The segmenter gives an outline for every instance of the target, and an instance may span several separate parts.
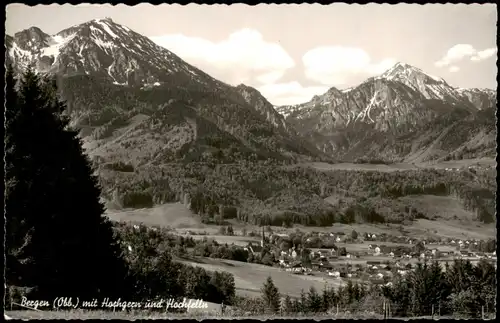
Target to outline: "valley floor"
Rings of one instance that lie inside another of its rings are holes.
[[[394,171],[414,170],[424,168],[442,169],[451,168],[460,168],[472,166],[492,167],[496,167],[496,160],[492,158],[480,158],[478,159],[471,159],[457,160],[433,162],[421,163],[410,163],[380,164],[365,164],[345,163],[331,164],[319,162],[316,162],[300,164],[300,166],[309,166],[319,170],[329,171],[332,170],[357,170],[389,172]]]
[[[260,236],[243,236],[242,231],[245,227],[247,232],[261,232],[262,228],[233,220],[234,236],[226,236],[219,233],[220,226],[203,224],[198,216],[194,215],[181,203],[171,203],[147,209],[127,210],[108,210],[108,216],[113,220],[118,221],[131,222],[135,224],[143,223],[148,226],[167,227],[171,229],[172,233],[186,236],[190,235],[195,240],[206,238],[222,244],[245,246],[250,242],[257,246],[260,242]],[[337,287],[344,284],[343,280],[332,278],[325,274],[303,275],[297,275],[285,272],[277,267],[271,267],[258,264],[200,257],[193,258],[178,258],[177,261],[204,268],[209,271],[221,271],[228,272],[235,276],[236,295],[258,297],[263,283],[270,275],[281,293],[299,297],[301,290],[307,291],[312,285],[318,290],[322,290],[326,284]],[[404,226],[405,235],[413,238],[440,237],[447,237],[463,239],[488,239],[496,236],[496,230],[494,225],[479,225],[475,226],[454,220],[443,220],[435,221],[419,219],[410,226]],[[296,225],[292,228],[271,227],[274,232],[281,233],[290,233],[298,229],[303,232],[345,233],[350,234],[354,229],[360,234],[367,233],[400,235],[401,225],[347,224],[336,224],[331,227],[307,227]],[[370,253],[369,244],[404,245],[400,243],[382,242],[367,242],[361,243],[338,243],[338,247],[345,247],[348,252],[366,252]],[[354,260],[339,259],[339,262],[359,263],[365,265],[367,261],[391,261],[391,258],[379,256],[375,257],[367,255]],[[445,245],[428,245],[429,248],[436,248],[442,251],[454,251],[456,247]],[[434,207],[440,204],[434,201]]]

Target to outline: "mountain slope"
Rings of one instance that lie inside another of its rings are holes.
[[[447,84],[445,80],[426,74],[421,70],[407,64],[398,63],[380,76],[370,78],[358,86],[347,90],[332,88],[322,95],[316,96],[310,101],[299,105],[278,107],[277,111],[286,117],[286,121],[292,125],[301,134],[305,136],[324,152],[347,161],[366,160],[374,160],[390,162],[399,161],[428,161],[443,158],[453,158],[465,155],[473,157],[493,156],[496,133],[493,119],[486,119],[483,115],[490,115],[496,104],[496,91],[474,89],[464,90],[456,89]]]
[[[49,35],[34,27],[7,37],[8,60],[20,70],[30,65],[40,72],[52,74],[58,79],[63,96],[67,100],[73,123],[81,128],[89,147],[104,146],[111,153],[116,147],[130,145],[123,141],[127,136],[113,137],[116,132],[134,131],[129,124],[146,129],[136,140],[139,145],[150,145],[149,136],[162,136],[161,149],[167,149],[163,156],[175,156],[174,160],[191,160],[193,155],[188,151],[200,149],[207,152],[194,154],[202,161],[207,155],[234,160],[248,153],[255,158],[293,159],[305,157],[324,158],[324,154],[311,145],[304,145],[288,128],[282,117],[272,110],[262,111],[258,102],[249,101],[240,90],[217,80],[187,63],[171,52],[153,43],[150,39],[114,22],[110,19],[100,19],[68,28],[54,35]],[[159,129],[168,128],[168,133],[159,132],[146,126],[150,117],[158,111],[170,111],[174,105],[177,112],[172,112],[178,122],[174,126],[169,119],[160,118]],[[158,159],[153,153],[143,155],[137,163],[146,163],[149,158]],[[221,152],[220,141],[234,142],[225,152]],[[203,144],[196,135],[209,131],[203,136],[214,137]],[[185,143],[175,149],[169,143],[173,140]],[[178,113],[182,110],[194,110],[195,115],[190,114]]]

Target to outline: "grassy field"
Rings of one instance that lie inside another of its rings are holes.
[[[496,236],[496,229],[495,224],[489,225],[480,225],[473,223],[462,223],[455,221],[449,221],[445,220],[435,221],[420,219],[415,221],[412,226],[405,227],[406,230],[410,231],[410,236],[420,236],[424,238],[429,236],[468,239],[481,239],[485,240],[497,237]]]
[[[115,221],[125,221],[135,223],[142,223],[146,225],[176,228],[183,228],[207,230],[209,226],[201,223],[200,219],[196,216],[184,205],[180,203],[168,203],[151,208],[137,209],[111,210],[109,208],[105,214],[111,219]]]
[[[418,210],[430,218],[434,218],[434,217],[445,220],[450,220],[455,219],[461,221],[475,219],[475,215],[473,212],[465,210],[460,200],[453,196],[420,195],[409,195],[398,199],[412,205]]]
[[[214,240],[222,244],[227,243],[228,245],[235,244],[233,245],[243,246],[247,246],[250,242],[254,244],[259,244],[260,242],[260,238],[256,237],[233,236],[212,235],[210,235],[206,237],[210,240]],[[192,235],[192,238],[196,240],[200,240],[204,238],[206,236],[202,235]]]
[[[223,271],[228,272],[234,275],[237,295],[260,296],[262,285],[270,275],[281,293],[296,297],[300,296],[301,289],[307,292],[312,285],[320,292],[326,284],[337,288],[343,282],[335,279],[326,279],[320,277],[301,275],[296,275],[282,271],[278,268],[255,264],[226,260],[203,258],[198,258],[195,260],[183,260],[182,262],[201,267],[207,270],[214,271]]]

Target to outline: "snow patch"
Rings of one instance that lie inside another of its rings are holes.
[[[376,102],[376,98],[378,93],[376,90],[368,105],[358,116],[356,119],[360,118],[362,115],[362,120],[364,121],[366,117],[372,122],[374,122],[375,121],[371,118],[370,113],[371,110],[374,105],[378,104],[378,102]]]
[[[103,27],[106,32],[114,38],[118,38],[118,36],[114,33],[113,32],[106,23],[99,20],[96,20],[96,24],[97,23]]]
[[[92,32],[98,32],[102,34],[103,34],[103,31],[91,25],[90,28]]]
[[[441,95],[440,87],[438,87],[434,85],[428,85],[427,88],[437,96],[437,97],[442,99],[443,97],[442,93]]]
[[[24,50],[17,46],[17,45],[14,41],[13,45],[10,50],[10,54],[12,57],[16,57],[17,56],[20,58],[27,58],[31,60],[32,59],[32,55],[31,52]]]
[[[54,62],[56,62],[57,58],[60,53],[61,48],[64,46],[75,37],[76,33],[74,33],[66,37],[63,37],[59,35],[53,36],[51,39],[50,46],[43,48],[41,52],[42,52],[42,56],[53,56],[54,58]]]
[[[441,78],[425,73],[423,74],[425,74],[432,79],[437,82],[446,82]]]
[[[106,42],[102,40],[99,38],[93,38],[96,44],[97,45],[103,49],[109,48],[113,48],[114,46],[115,45],[111,42]]]
[[[115,82],[113,82],[114,84],[116,81],[116,80],[112,74],[111,73],[111,68],[113,67],[114,63],[114,62],[107,68],[107,72],[108,74]]]

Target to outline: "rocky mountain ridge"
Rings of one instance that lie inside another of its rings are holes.
[[[213,159],[230,160],[237,158],[238,153],[259,158],[295,159],[300,158],[320,158],[327,157],[312,145],[300,139],[288,126],[283,117],[274,110],[271,104],[254,89],[246,86],[234,87],[215,79],[184,61],[178,56],[125,26],[119,25],[108,18],[94,20],[65,29],[54,35],[49,35],[34,27],[6,37],[7,51],[7,60],[20,70],[29,66],[42,73],[53,75],[58,79],[63,96],[67,100],[74,124],[81,128],[92,153],[97,153],[103,156],[116,155],[119,150],[125,154],[115,157],[128,159],[130,155],[147,146],[147,152],[137,159],[138,164],[147,163],[149,159],[171,161],[180,159],[195,160]],[[172,119],[160,115],[157,111],[162,111]],[[157,125],[151,127],[152,117]]]
[[[494,154],[493,148],[496,135],[494,120],[486,120],[483,116],[494,110],[496,103],[496,91],[485,89],[458,89],[451,86],[443,79],[426,74],[420,69],[404,63],[398,63],[379,76],[370,78],[355,87],[343,91],[333,87],[323,94],[314,96],[309,102],[297,105],[276,107],[277,111],[301,134],[307,137],[321,150],[342,159],[353,160],[366,158],[381,161],[404,161],[414,160],[417,152],[419,162],[442,158],[453,158],[465,150],[469,156],[478,157]],[[456,126],[457,137],[461,139],[452,145],[450,141],[444,145],[440,141]],[[481,139],[473,136],[478,133],[482,133]],[[478,154],[469,154],[471,149]]]
[[[40,72],[53,75],[58,79],[63,97],[67,100],[73,123],[80,128],[91,153],[104,158],[131,160],[136,164],[169,162],[206,160],[231,162],[237,159],[269,158],[286,159],[358,160],[364,158],[387,161],[431,160],[464,156],[480,157],[492,154],[496,134],[491,111],[496,105],[496,91],[480,89],[458,89],[449,85],[444,79],[432,76],[408,64],[398,63],[379,76],[370,78],[356,87],[343,90],[332,87],[324,94],[313,97],[311,101],[293,106],[275,107],[255,89],[245,85],[231,86],[212,77],[184,61],[178,56],[125,26],[117,24],[108,18],[94,20],[65,29],[54,35],[48,35],[36,26],[6,37],[7,60],[20,70],[29,66]]]

